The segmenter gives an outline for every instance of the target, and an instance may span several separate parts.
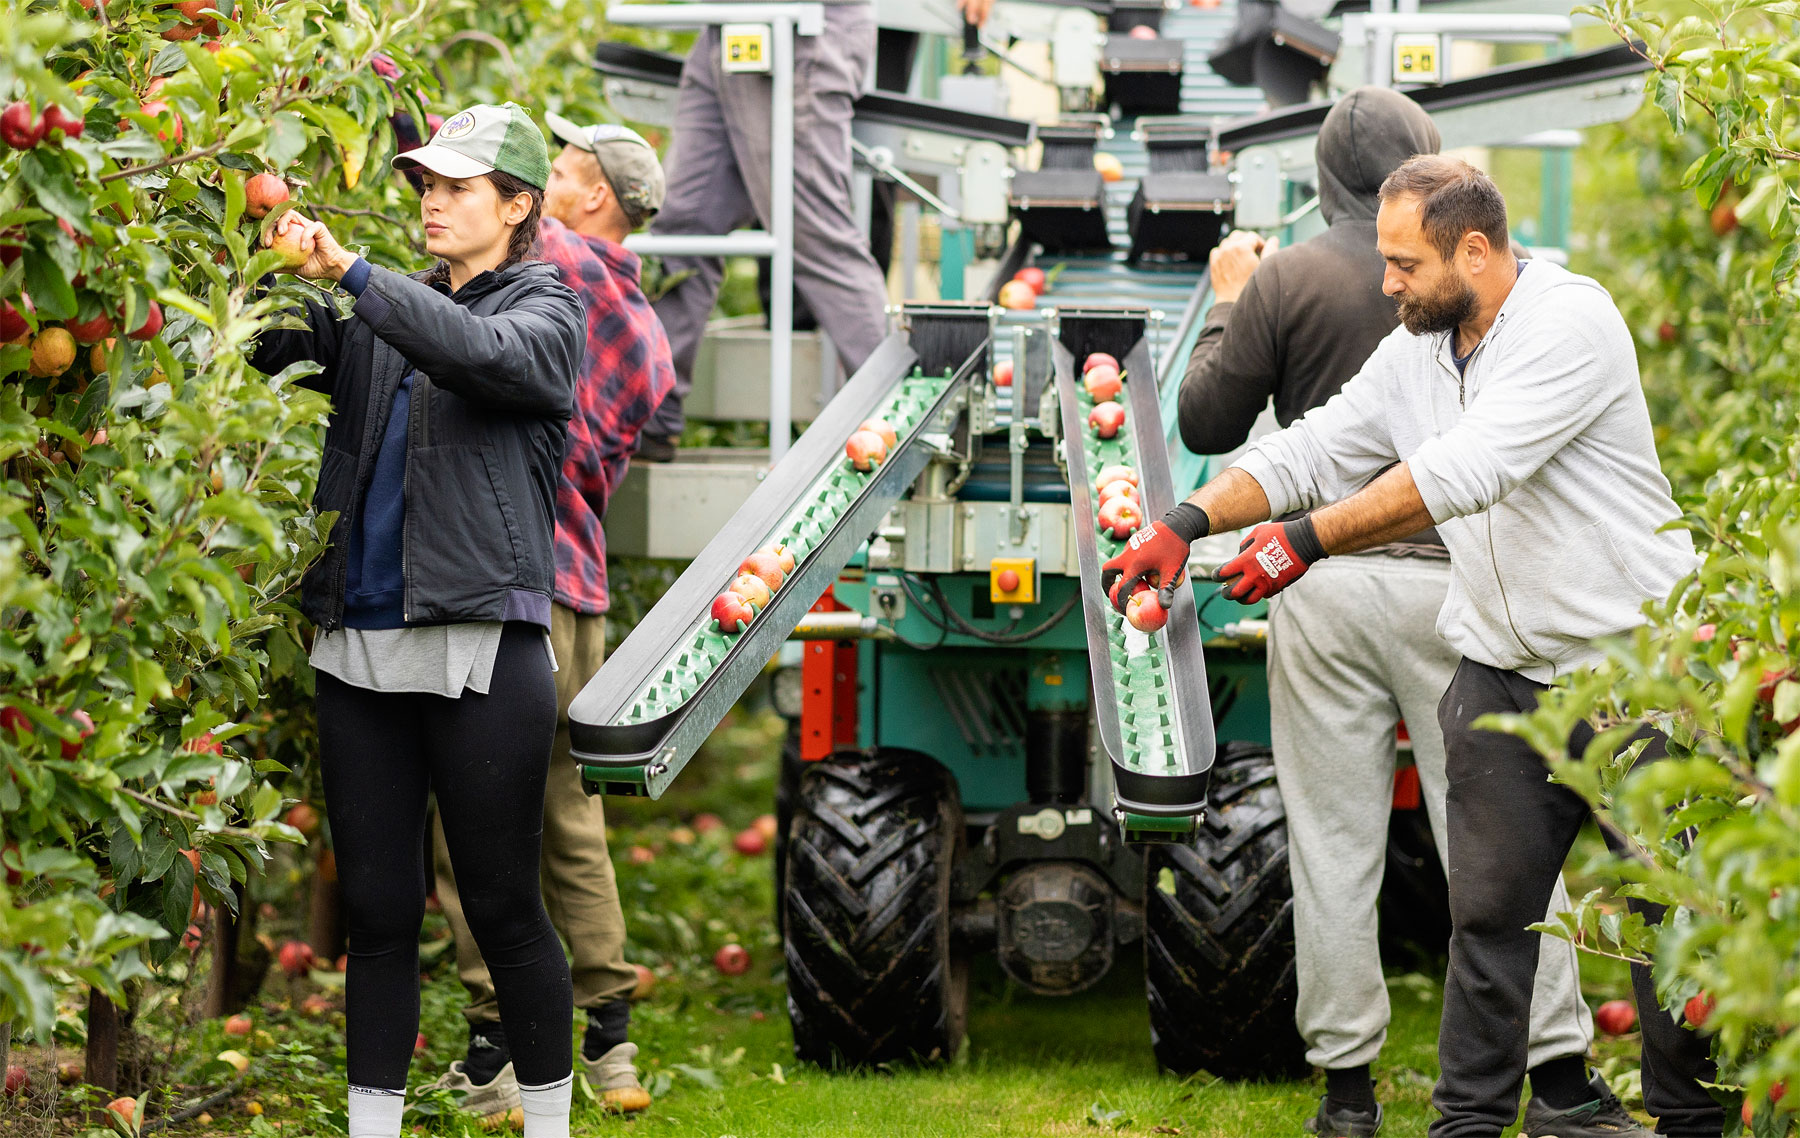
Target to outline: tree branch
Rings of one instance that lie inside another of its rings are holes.
[[[98,182],[103,184],[124,178],[136,176],[186,162],[212,157],[226,148],[227,142],[223,140],[209,146],[166,158],[156,162],[134,167],[128,167],[100,176]]]
[[[409,220],[373,209],[344,207],[320,203],[310,203],[310,208],[317,212],[330,213],[345,216],[375,218],[399,226],[410,224]]]

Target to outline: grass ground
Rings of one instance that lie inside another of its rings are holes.
[[[612,847],[631,935],[628,957],[653,968],[658,983],[634,1011],[632,1033],[655,1104],[633,1119],[604,1115],[578,1085],[575,1134],[703,1138],[764,1136],[1057,1135],[1070,1134],[1169,1135],[1220,1138],[1297,1134],[1321,1092],[1319,1080],[1271,1084],[1229,1083],[1203,1076],[1180,1079],[1158,1073],[1150,1047],[1140,954],[1129,951],[1099,988],[1068,999],[1037,997],[1014,986],[989,962],[975,971],[968,1045],[947,1067],[836,1074],[794,1065],[787,1024],[769,857],[737,854],[730,838],[772,803],[777,723],[750,717],[721,728],[669,797],[657,802],[611,802]],[[226,1039],[220,1023],[193,1020],[178,986],[150,995],[139,1028],[167,1055],[167,1096],[185,1102],[231,1082],[233,1073],[213,1057],[229,1047],[251,1056],[249,1076],[207,1114],[158,1131],[183,1136],[340,1133],[343,1090],[342,1011],[311,1019],[296,1011],[304,996],[322,991],[341,1005],[338,977],[323,973],[291,985],[277,973],[266,985],[249,1039]],[[1394,1021],[1377,1072],[1390,1136],[1422,1135],[1428,1124],[1441,992],[1436,974],[1394,973],[1388,981]],[[411,1127],[459,1138],[481,1134],[446,1103],[416,1092],[465,1048],[459,986],[441,916],[426,926],[422,1025],[427,1050],[414,1062]],[[80,1089],[64,1089],[51,1107],[61,1122],[8,1126],[4,1114],[22,1115],[24,1100],[0,1108],[0,1135],[79,1134]],[[715,949],[731,941],[750,949],[754,965],[742,976],[723,977],[710,964]],[[1622,993],[1625,977],[1602,967],[1589,978],[1591,1000]],[[721,816],[726,826],[698,835],[688,823],[703,812]],[[43,1071],[38,1086],[53,1085],[54,1055],[25,1052]],[[1626,1063],[1636,1037],[1608,1042],[1611,1065]]]

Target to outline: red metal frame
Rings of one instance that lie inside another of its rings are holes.
[[[800,733],[800,754],[803,761],[821,761],[838,749],[855,747],[857,730],[858,662],[856,641],[810,641],[805,644],[802,664],[803,698]],[[836,601],[831,589],[827,590],[809,610],[815,612],[851,611],[848,606]]]

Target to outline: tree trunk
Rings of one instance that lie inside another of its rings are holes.
[[[240,969],[238,954],[240,936],[241,918],[248,917],[243,908],[248,904],[247,891],[242,885],[234,885],[238,903],[238,914],[232,913],[228,907],[220,906],[214,913],[212,935],[212,964],[204,1005],[205,1018],[218,1018],[234,1013],[233,995],[240,987],[238,976]]]
[[[10,1046],[13,1027],[11,1022],[0,1024],[0,1073],[10,1068]]]
[[[98,990],[90,989],[88,1013],[84,1082],[113,1093],[118,1091],[119,1012],[111,1000]]]
[[[308,941],[315,953],[321,968],[331,968],[345,951],[346,943],[340,903],[340,889],[333,851],[321,841],[317,846],[316,864],[311,897]]]

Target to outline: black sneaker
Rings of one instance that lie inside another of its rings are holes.
[[[1322,1096],[1317,1116],[1306,1120],[1303,1127],[1307,1133],[1326,1138],[1374,1138],[1380,1131],[1383,1119],[1382,1109],[1378,1103],[1373,1112],[1347,1108],[1328,1110],[1329,1096]]]
[[[1534,1095],[1527,1103],[1522,1138],[1654,1138],[1653,1131],[1638,1122],[1623,1106],[1600,1075],[1595,1075],[1589,1084],[1598,1096],[1595,1100],[1568,1109],[1556,1110]]]
[[[671,436],[642,434],[638,437],[636,449],[632,457],[637,460],[660,463],[670,462],[674,459],[677,448],[677,440]]]

